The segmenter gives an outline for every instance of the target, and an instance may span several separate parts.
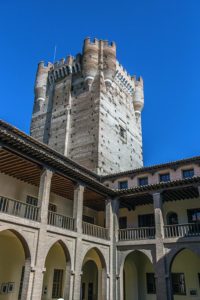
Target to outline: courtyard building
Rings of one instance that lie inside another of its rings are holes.
[[[4,121],[0,121],[0,300],[50,300],[62,298],[68,300],[187,300],[200,299],[200,156],[148,167],[143,166],[141,116],[144,101],[143,80],[129,75],[116,59],[116,46],[105,41],[85,39],[82,53],[53,64],[40,63],[37,71],[35,87],[35,97],[30,136]]]

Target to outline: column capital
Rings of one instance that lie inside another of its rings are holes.
[[[81,189],[79,190],[84,190],[86,186],[87,185],[80,181],[77,181],[74,185],[74,190]]]
[[[41,174],[43,174],[45,171],[48,175],[49,173],[49,177],[51,175],[52,176],[54,172],[55,174],[55,170],[52,168],[48,166],[44,165],[43,166],[41,170]]]

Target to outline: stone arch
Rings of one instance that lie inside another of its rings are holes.
[[[46,272],[44,277],[43,286],[43,293],[45,293],[46,286],[45,285],[48,280],[48,276],[51,276],[53,281],[53,274],[51,268],[63,270],[61,281],[62,290],[61,292],[62,294],[58,296],[61,297],[65,299],[69,299],[70,294],[71,270],[71,257],[70,252],[66,244],[62,239],[58,239],[51,242],[46,250],[44,258],[44,265],[46,269]],[[57,253],[54,258],[54,261],[51,260],[52,250],[55,254]],[[58,256],[60,256],[60,261],[56,261]],[[46,299],[44,295],[42,299]],[[49,257],[50,254],[50,259]],[[64,255],[64,260],[63,258]]]
[[[125,261],[128,255],[136,251],[140,252],[147,256],[150,261],[153,265],[154,261],[153,263],[153,257],[151,253],[151,250],[141,249],[133,249],[125,251],[124,251],[121,256],[121,259],[119,263],[120,264],[119,267],[119,274],[121,274],[122,270],[123,270]]]
[[[99,248],[95,246],[96,247],[91,247],[84,252],[82,262],[82,266],[84,263],[84,259],[91,250],[95,250],[97,253],[100,259],[102,266],[105,267],[106,271],[107,269],[107,265],[106,260],[102,252]]]
[[[190,251],[195,253],[196,255],[200,257],[200,247],[198,247],[195,245],[186,244],[188,245],[184,246],[180,245],[180,247],[177,247],[173,249],[171,249],[167,255],[167,270],[169,275],[171,268],[171,267],[175,258],[176,258],[178,254],[185,250],[190,250]]]
[[[62,239],[58,239],[56,240],[52,240],[49,244],[47,248],[45,249],[44,256],[44,263],[46,259],[46,257],[48,254],[51,248],[57,243],[59,243],[63,249],[63,250],[65,254],[66,260],[67,258],[69,262],[70,260],[70,266],[71,264],[71,254],[69,249],[65,242],[65,241],[62,240]]]
[[[200,292],[198,278],[200,271],[200,250],[198,246],[194,244],[188,245],[181,246],[177,248],[170,251],[167,258],[167,269],[169,276],[168,289],[170,292],[170,299],[175,300],[182,296],[185,299],[190,299],[191,294],[189,288],[193,288],[193,290],[196,290],[198,295]],[[177,285],[173,282],[174,280],[180,282],[180,291],[177,295]],[[177,276],[183,276],[177,279]],[[176,278],[172,277],[172,273]],[[180,292],[183,293],[184,294],[180,294]],[[175,284],[175,288],[174,285]]]
[[[91,283],[92,287],[92,292],[90,293],[94,293],[94,299],[97,300],[106,300],[107,298],[107,267],[106,260],[101,250],[97,247],[92,247],[88,249],[84,253],[81,266],[81,270],[82,280],[81,279],[82,285],[81,289],[82,293],[81,294],[85,293],[89,296],[89,292],[88,275],[84,269],[85,266],[91,262],[92,262],[96,265],[97,271],[97,284],[94,284],[93,278]],[[83,290],[84,287],[84,292]]]
[[[120,295],[120,299],[128,299],[131,297],[125,298],[125,290],[126,282],[125,281],[127,276],[125,276],[126,270],[125,272],[125,267],[129,266],[129,275],[134,277],[137,273],[139,269],[136,263],[137,262],[134,257],[133,260],[131,264],[129,264],[125,265],[127,259],[132,259],[131,255],[135,256],[133,254],[146,257],[146,261],[150,267],[151,271],[150,273],[155,273],[154,259],[152,255],[152,250],[148,249],[130,249],[132,250],[128,250],[123,253],[122,252],[121,259],[119,269],[119,275],[118,288],[118,292]],[[136,292],[136,295],[134,295],[135,299],[143,299],[140,294],[137,294],[140,292]],[[136,280],[132,280],[132,282],[137,282],[139,280],[136,276]],[[139,286],[138,285],[136,289],[135,287],[135,291],[139,290]],[[144,279],[143,281],[143,285],[144,283]],[[130,290],[128,289],[126,289],[126,290]]]
[[[8,247],[8,252],[6,252],[5,261],[9,258],[9,263],[6,268],[7,269],[6,275],[2,275],[7,277],[2,281],[6,282],[9,281],[13,282],[17,281],[17,290],[15,287],[14,293],[18,293],[15,296],[21,300],[26,300],[30,291],[29,286],[29,282],[31,270],[31,253],[30,248],[26,239],[22,233],[12,228],[2,226],[4,227],[0,229],[0,236],[2,235],[8,240],[3,241],[1,248],[3,252],[5,251],[4,247]],[[4,260],[2,253],[1,255],[2,260]],[[8,271],[11,275],[7,275]],[[14,261],[14,266],[11,262]],[[17,240],[13,240],[14,237]],[[7,242],[8,244],[10,246],[7,246]],[[15,268],[15,270],[12,269]],[[14,241],[14,246],[13,244]],[[14,248],[14,253],[13,251]],[[16,276],[14,277],[11,276]],[[12,256],[12,260],[11,259]]]

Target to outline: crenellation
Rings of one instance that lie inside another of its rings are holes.
[[[116,60],[116,46],[114,42],[110,43],[102,40],[86,38],[84,41],[82,54],[78,54],[74,57],[70,55],[66,59],[62,59],[46,67],[43,62],[39,64],[37,75],[37,83],[35,89],[35,96],[43,99],[38,108],[34,110],[32,118],[31,135],[48,144],[56,150],[73,159],[79,163],[100,174],[106,174],[138,167],[143,165],[142,153],[141,118],[139,114],[143,106],[143,83],[142,78],[131,77],[121,64]]]

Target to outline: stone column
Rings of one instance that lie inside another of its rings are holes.
[[[21,300],[24,300],[31,299],[30,296],[29,289],[31,288],[29,287],[31,284],[31,263],[30,258],[26,258],[24,269],[24,275],[22,289]]]
[[[75,225],[75,229],[78,233],[82,233],[82,221],[83,209],[84,191],[85,187],[83,185],[79,184],[78,183],[75,187],[74,192],[73,212],[74,223]]]
[[[120,199],[117,198],[110,200],[107,202],[107,206],[106,213],[107,223],[110,227],[110,239],[111,243],[110,248],[110,276],[109,295],[109,299],[115,299],[115,300],[119,299],[119,294],[117,278],[117,252],[116,243],[118,240],[119,219],[118,217],[119,209],[119,200]]]
[[[156,261],[155,268],[156,286],[156,290],[157,300],[168,300],[167,289],[166,275],[165,264],[165,252],[163,240],[164,236],[164,227],[162,208],[162,197],[160,193],[154,193],[153,196],[154,209],[155,223],[155,227],[156,249]]]
[[[77,231],[78,235],[76,241],[75,247],[74,266],[74,272],[73,291],[73,295],[72,299],[75,300],[80,300],[81,282],[82,262],[82,254],[81,250],[82,242],[82,222],[83,208],[84,192],[85,188],[82,184],[78,184],[75,186],[74,193],[73,214],[73,216],[75,224],[75,230]]]
[[[32,296],[31,300],[36,300],[41,299],[42,296],[43,278],[45,270],[44,267],[45,259],[44,254],[46,251],[46,245],[47,227],[48,211],[50,192],[51,182],[52,176],[53,174],[51,170],[45,168],[42,173],[40,178],[40,182],[38,198],[40,207],[40,222],[41,220],[40,227],[38,236],[37,247],[35,269],[33,285]]]

